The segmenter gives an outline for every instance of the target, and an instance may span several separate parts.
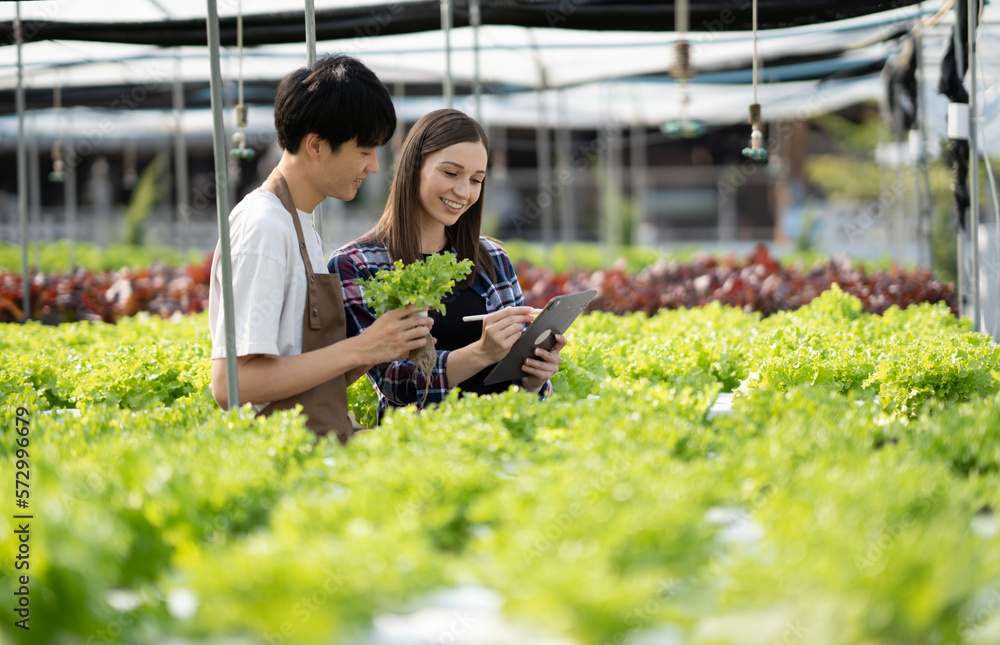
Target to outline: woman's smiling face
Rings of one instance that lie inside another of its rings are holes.
[[[420,174],[419,202],[421,225],[424,230],[440,225],[446,227],[454,225],[465,211],[479,200],[485,178],[488,156],[485,146],[479,142],[464,142],[452,145],[430,154],[424,161]]]

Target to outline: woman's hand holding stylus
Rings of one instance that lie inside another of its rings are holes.
[[[508,352],[521,335],[525,324],[533,321],[532,308],[525,306],[514,306],[505,308],[486,316],[483,321],[483,331],[481,339],[477,342],[479,351],[486,360],[485,366],[500,361]]]

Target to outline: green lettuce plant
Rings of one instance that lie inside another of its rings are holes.
[[[454,253],[447,252],[433,255],[405,266],[397,259],[392,270],[379,272],[370,278],[359,280],[365,304],[370,307],[379,315],[391,310],[404,308],[409,305],[437,310],[444,314],[446,309],[442,299],[450,293],[456,281],[468,275],[474,263],[467,259],[458,261]],[[427,342],[424,346],[411,350],[409,357],[416,365],[419,372],[425,376],[425,397],[431,371],[436,363],[437,357],[429,332]]]
[[[380,272],[370,278],[358,280],[357,284],[361,287],[365,304],[373,309],[377,316],[389,310],[400,309],[408,305],[414,305],[434,309],[444,314],[446,309],[441,300],[449,294],[456,281],[468,275],[473,265],[469,259],[458,261],[453,253],[446,252],[432,255],[422,261],[417,261],[405,266],[398,259],[394,264],[392,270]]]

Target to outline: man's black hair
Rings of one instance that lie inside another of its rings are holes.
[[[311,67],[303,67],[288,74],[278,86],[275,102],[275,124],[279,145],[290,153],[295,154],[303,138],[310,133],[315,133],[328,142],[335,152],[342,143],[356,139],[359,146],[374,147],[383,145],[389,141],[396,127],[396,117],[391,97],[387,89],[373,72],[358,59],[341,53],[320,59]]]

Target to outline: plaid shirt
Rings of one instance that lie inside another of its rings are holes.
[[[342,285],[348,337],[356,336],[376,321],[374,311],[364,305],[361,288],[355,281],[371,277],[379,271],[391,269],[392,265],[387,249],[370,238],[362,238],[337,250],[331,257],[328,266],[331,273],[339,273]],[[419,403],[427,384],[412,361],[407,359],[373,366],[367,373],[378,395],[378,416],[380,420],[388,406],[402,406]],[[486,238],[480,238],[481,243],[487,250],[493,262],[498,281],[494,284],[482,269],[478,269],[470,289],[485,299],[487,314],[509,306],[523,306],[525,302],[512,265],[504,250],[496,243]],[[449,389],[446,371],[450,351],[438,350],[436,366],[431,371],[425,405],[442,401]],[[552,391],[552,384],[547,380],[539,394],[544,398]],[[520,384],[520,378],[513,383]]]

